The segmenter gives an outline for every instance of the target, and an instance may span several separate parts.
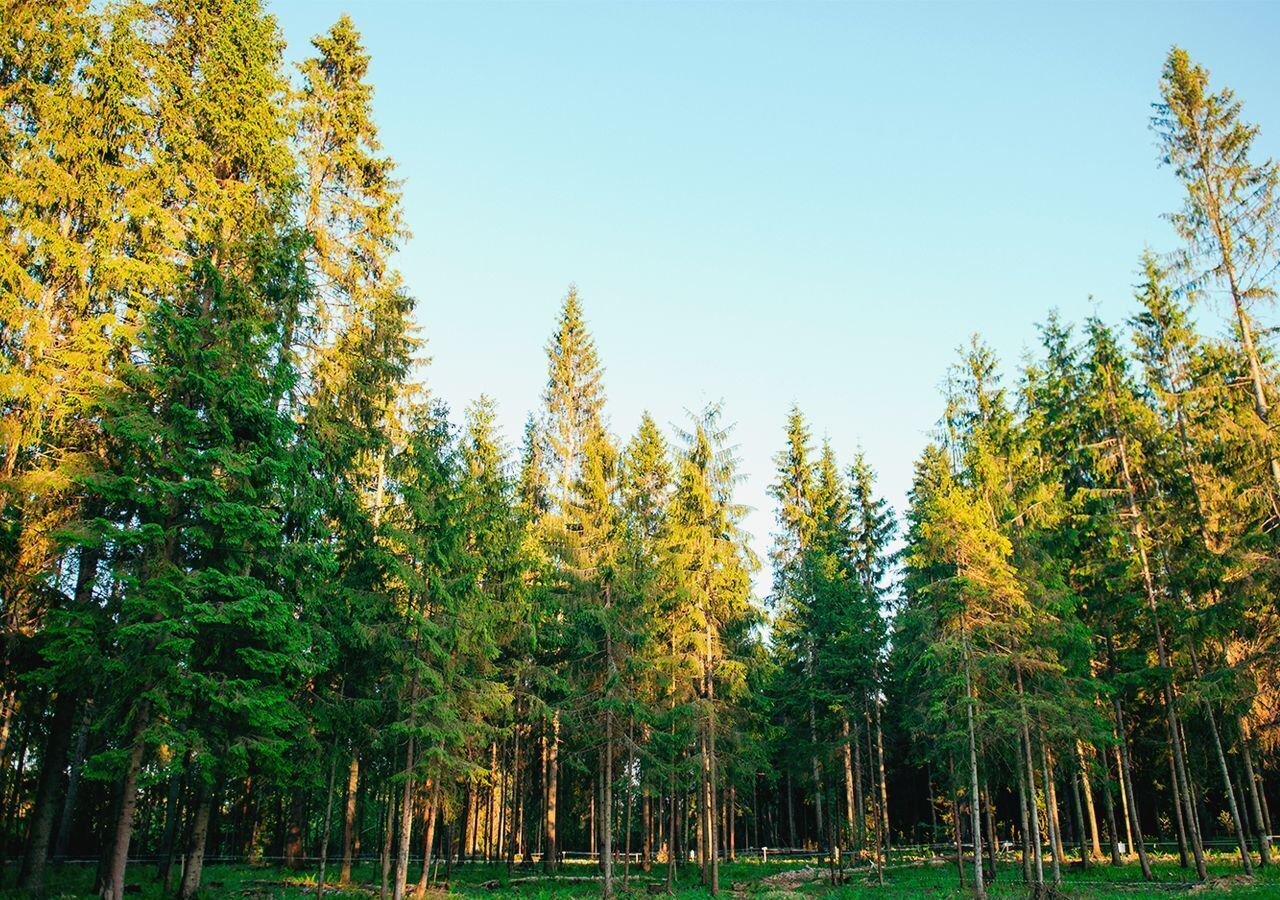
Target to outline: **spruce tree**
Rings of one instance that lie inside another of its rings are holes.
[[[1179,258],[1188,285],[1196,289],[1215,284],[1225,287],[1232,302],[1236,337],[1245,360],[1255,413],[1260,421],[1269,424],[1272,401],[1258,343],[1258,327],[1252,315],[1255,305],[1275,297],[1271,279],[1280,250],[1278,226],[1280,219],[1280,168],[1274,160],[1255,161],[1251,158],[1259,129],[1241,118],[1242,105],[1229,89],[1210,90],[1208,71],[1194,63],[1184,49],[1174,46],[1167,56],[1160,80],[1161,101],[1155,105],[1152,126],[1160,140],[1163,164],[1172,167],[1186,191],[1184,205],[1169,217],[1187,245]],[[1280,462],[1271,441],[1265,451],[1275,489],[1280,489]]]

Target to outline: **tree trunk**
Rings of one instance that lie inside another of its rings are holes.
[[[1077,761],[1079,766],[1085,811],[1091,844],[1093,857],[1097,859],[1102,858],[1101,842],[1095,802],[1087,761],[1082,742],[1076,741],[1076,748]]]
[[[392,850],[396,818],[395,814],[396,810],[395,793],[393,788],[389,786],[386,795],[386,810],[380,859],[380,900],[386,900],[390,880],[392,864]]]
[[[677,811],[676,767],[675,753],[673,748],[671,764],[669,771],[669,781],[668,788],[669,792],[668,811],[669,815],[668,844],[667,852],[668,860],[666,879],[666,887],[668,895],[673,892],[676,867]],[[674,723],[671,731],[674,736]]]
[[[634,792],[631,785],[631,781],[635,767],[634,721],[629,725],[628,746],[628,758],[625,771],[624,779],[626,799],[624,819],[624,886],[629,886],[629,879],[631,860],[634,804]]]
[[[1119,836],[1114,801],[1111,786],[1113,782],[1110,776],[1109,765],[1105,753],[1101,757],[1101,769],[1103,780],[1101,787],[1104,804],[1104,811],[1107,819],[1109,846],[1112,866],[1120,867],[1123,863],[1119,849]]]
[[[286,839],[284,851],[284,862],[286,867],[292,870],[300,870],[303,866],[303,858],[305,854],[304,832],[305,828],[306,798],[301,788],[296,788],[293,793],[290,804]]]
[[[545,847],[543,863],[544,872],[551,873],[557,872],[559,861],[559,848],[557,838],[557,806],[559,735],[560,720],[558,711],[553,714],[551,739],[547,742],[547,771],[545,831]]]
[[[357,829],[356,824],[357,802],[359,786],[360,764],[359,750],[354,750],[351,757],[346,785],[343,826],[343,853],[339,879],[342,884],[350,883]]]
[[[102,900],[123,900],[125,875],[134,814],[137,807],[138,791],[138,780],[146,747],[145,735],[150,716],[149,702],[142,700],[134,712],[135,722],[131,737],[131,748],[123,776],[118,811],[103,881]]]
[[[842,735],[843,739],[842,754],[844,770],[846,819],[850,842],[856,846],[855,813],[855,801],[854,772],[852,763],[853,749],[851,745],[849,720],[846,714],[842,719]]]
[[[986,828],[986,835],[988,850],[988,862],[989,870],[987,877],[989,882],[995,882],[997,871],[997,852],[999,847],[995,828],[994,815],[989,785],[984,785],[983,792],[983,805]]]
[[[479,797],[478,786],[475,781],[470,781],[468,785],[463,832],[462,850],[460,856],[470,860],[474,858],[476,850],[479,819]]]
[[[19,887],[34,895],[43,893],[45,871],[50,849],[55,816],[65,794],[67,755],[76,721],[79,704],[70,686],[62,685],[57,692],[39,779],[29,818],[26,843],[19,878]],[[82,548],[78,555],[77,575],[72,597],[72,609],[81,611],[92,602],[101,551],[95,548]]]
[[[335,745],[331,753],[331,764],[328,776],[325,800],[325,815],[319,851],[319,870],[317,878],[317,900],[323,900],[332,821],[333,796],[336,778],[337,766],[337,749]]]
[[[1038,892],[1043,892],[1044,878],[1041,832],[1036,794],[1035,768],[1029,727],[1024,717],[1022,725],[1022,762],[1027,784],[1027,801],[1029,809],[1030,823],[1029,841],[1031,845],[1034,874],[1034,883]],[[1020,670],[1017,675],[1019,693],[1022,689]]]
[[[508,873],[512,871],[519,848],[520,836],[520,824],[522,820],[523,799],[525,784],[524,768],[533,768],[530,766],[521,767],[521,729],[518,725],[513,729],[512,770],[513,784],[511,794],[512,808],[508,825],[509,831],[506,850],[507,854],[506,860]],[[542,742],[543,752],[541,757],[544,774],[546,769],[546,742],[544,737]]]
[[[1253,868],[1247,841],[1243,829],[1243,821],[1239,811],[1236,796],[1214,713],[1209,703],[1205,701],[1203,705],[1210,728],[1210,734],[1223,782],[1224,791],[1228,804],[1228,811],[1234,826],[1235,834],[1244,872],[1248,876],[1253,876]],[[1192,659],[1198,674],[1199,667],[1193,652]]]
[[[787,804],[788,812],[789,840],[790,846],[794,848],[796,845],[796,832],[793,795],[794,793],[790,772],[788,772],[787,779]]]
[[[1026,779],[1023,762],[1019,758],[1017,768],[1018,780],[1018,792],[1022,848],[1021,859],[1024,881],[1029,885],[1035,885],[1036,881],[1033,876],[1028,804]],[[1019,750],[1019,757],[1023,754]]]
[[[0,707],[4,711],[0,715],[0,762],[4,761],[15,715],[19,704],[16,686],[6,686],[0,696]]]
[[[1260,794],[1260,780],[1255,773],[1252,757],[1251,736],[1247,720],[1241,716],[1239,721],[1240,735],[1240,753],[1245,772],[1246,788],[1258,838],[1261,865],[1265,867],[1271,865],[1270,838],[1268,824],[1262,808]]]
[[[194,815],[192,821],[179,895],[180,900],[191,900],[200,889],[203,863],[209,831],[209,824],[213,806],[213,787],[211,781],[204,778],[200,778]]]
[[[708,814],[709,802],[708,797],[709,763],[705,731],[699,735],[700,776],[696,801],[696,826],[697,856],[703,886],[708,886],[710,881],[708,842],[709,841]]]
[[[417,888],[417,895],[420,900],[425,894],[427,888],[432,859],[432,853],[439,807],[440,789],[437,784],[430,784],[428,799],[424,820],[424,841],[423,864]]]
[[[861,747],[860,734],[852,741],[854,757],[854,774],[853,778],[854,802],[856,809],[854,839],[854,847],[861,851],[864,847],[866,842],[865,801],[863,790],[863,781]],[[937,837],[935,823],[933,839],[936,843]],[[858,725],[858,730],[861,731],[862,726]]]
[[[1122,789],[1126,807],[1128,826],[1140,863],[1144,879],[1150,882],[1153,878],[1137,811],[1127,746],[1127,739],[1123,717],[1123,710],[1119,698],[1113,695],[1113,703],[1118,740],[1118,748],[1121,765]]]
[[[601,792],[601,839],[601,858],[604,880],[603,891],[605,897],[611,897],[613,893],[613,853],[612,834],[613,826],[612,817],[613,745],[612,710],[606,710],[605,740]]]
[[[1198,876],[1202,882],[1207,876],[1203,848],[1201,841],[1185,763],[1172,686],[1173,671],[1168,655],[1159,614],[1159,607],[1153,574],[1146,547],[1144,520],[1129,467],[1127,441],[1119,426],[1113,423],[1119,453],[1120,469],[1125,490],[1131,528],[1150,615],[1159,666],[1166,679],[1161,688],[1174,758],[1175,780],[1182,792],[1190,840]]]
[[[877,884],[883,884],[884,852],[884,836],[882,832],[882,820],[879,809],[880,804],[879,795],[875,788],[874,777],[870,786],[871,792],[871,819],[873,823],[870,836],[872,840],[872,859],[877,878]],[[873,732],[870,709],[866,708],[865,713],[868,757],[868,764],[874,766],[876,756],[873,741]],[[954,764],[949,760],[953,782],[954,780]],[[962,865],[960,877],[963,886],[964,877]],[[959,825],[957,821],[957,833],[959,833]],[[958,803],[955,808],[958,815]]]
[[[191,769],[193,751],[187,749],[180,771],[172,772],[168,781],[164,832],[162,838],[162,850],[157,873],[157,877],[162,886],[162,893],[167,895],[171,885],[174,855],[177,844],[181,817],[181,801],[182,789]]]
[[[973,704],[977,702],[973,694],[969,668],[967,638],[965,644],[965,667],[966,713],[968,739],[970,804],[971,810],[971,826],[974,849],[974,880],[975,896],[980,900],[986,898],[986,885],[982,863],[981,811],[976,734],[974,720]],[[883,774],[883,759],[881,752],[879,764]],[[877,737],[880,732],[877,726]]]
[[[73,755],[69,769],[67,786],[54,849],[54,859],[61,860],[67,856],[75,815],[82,771],[86,757],[89,731],[92,720],[92,701],[86,701],[83,705]]]
[[[710,836],[709,848],[710,854],[710,879],[711,895],[714,897],[719,895],[719,849],[716,838],[715,817],[717,802],[718,763],[716,753],[716,726],[714,676],[712,650],[711,618],[709,609],[705,616],[706,624],[706,649],[705,678],[708,703],[707,729],[709,769],[708,789]]]
[[[77,703],[69,691],[62,690],[56,698],[35,795],[29,816],[26,842],[19,878],[19,887],[33,895],[43,893],[45,872],[49,853],[55,817],[62,800],[67,755],[76,718]]]
[[[880,703],[878,695],[873,701],[873,706],[877,759],[877,768],[879,783],[881,830],[882,857],[887,861],[891,850],[891,839],[888,812],[886,770],[880,712]]]
[[[1184,816],[1188,827],[1188,837],[1191,847],[1198,877],[1202,881],[1207,880],[1207,868],[1199,825],[1199,819],[1194,788],[1185,761],[1186,753],[1181,730],[1181,723],[1174,708],[1174,698],[1172,686],[1166,682],[1165,691],[1170,731],[1172,735],[1176,776],[1178,781],[1182,799]]]
[[[653,821],[650,791],[645,787],[642,791],[641,804],[642,850],[641,869],[646,873],[651,871],[652,864],[653,834],[652,836]]]
[[[1046,815],[1049,831],[1053,862],[1052,870],[1054,885],[1061,884],[1061,864],[1064,856],[1056,789],[1056,780],[1051,757],[1042,733],[1040,745],[1044,776]]]
[[[736,814],[737,810],[736,799],[736,785],[731,783],[729,787],[729,801],[725,811],[727,838],[727,858],[729,862],[735,862],[736,844]]]
[[[958,787],[952,786],[952,813],[956,866],[961,889],[965,889],[966,881],[962,849],[963,840],[962,831],[962,819],[958,791]],[[955,784],[954,775],[954,763],[951,764],[953,786]],[[877,818],[877,832],[879,827]]]
[[[1076,836],[1079,849],[1082,869],[1088,870],[1090,861],[1090,852],[1087,844],[1086,829],[1084,819],[1084,809],[1081,797],[1081,785],[1080,772],[1072,774],[1072,794]]]
[[[412,732],[416,727],[416,703],[413,704],[410,717],[410,733],[407,740],[405,755],[404,777],[400,807],[399,827],[394,882],[392,889],[393,900],[403,900],[408,874],[408,863],[413,815],[414,763],[415,737]],[[416,701],[416,678],[410,693]]]

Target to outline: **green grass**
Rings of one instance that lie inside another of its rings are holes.
[[[823,877],[780,885],[776,878],[783,872],[819,868],[819,864],[796,861],[740,861],[721,865],[721,895],[727,898],[748,897],[757,900],[807,900],[811,898],[947,898],[973,895],[960,887],[953,862],[934,860],[898,861],[886,869],[883,887],[865,867],[845,870],[849,883],[835,888]],[[1210,883],[1194,886],[1194,871],[1179,869],[1175,858],[1160,856],[1154,863],[1156,883],[1144,885],[1136,862],[1119,868],[1094,864],[1088,871],[1064,870],[1060,896],[1075,898],[1166,898],[1183,895],[1196,897],[1225,895],[1235,898],[1280,898],[1280,872],[1274,867],[1250,882],[1238,878],[1238,860],[1224,854],[1210,857]],[[457,898],[512,897],[546,900],[599,896],[600,882],[588,879],[598,874],[594,866],[584,863],[567,863],[560,877],[544,877],[538,870],[516,866],[508,877],[506,865],[469,864],[452,868],[446,896]],[[315,872],[294,872],[270,866],[210,864],[205,868],[202,898],[244,898],[248,900],[304,900],[315,895]],[[82,897],[91,894],[93,866],[64,866],[50,868],[49,897]],[[353,872],[353,886],[340,890],[334,884],[324,895],[335,900],[376,897],[379,868],[367,862]],[[988,891],[992,898],[1025,898],[1030,893],[1022,882],[1016,857],[1000,862],[997,878]],[[140,900],[165,900],[151,865],[131,865],[126,881]],[[665,865],[645,874],[633,865],[629,884],[624,885],[618,870],[619,896],[650,896],[649,884],[665,887]],[[706,898],[710,892],[701,885],[695,865],[683,865],[673,895],[680,898]],[[11,868],[5,872],[4,884],[11,884],[17,873]],[[0,898],[17,896],[15,890],[0,890]],[[417,871],[411,867],[411,881],[416,883]]]

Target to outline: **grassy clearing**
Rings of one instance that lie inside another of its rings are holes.
[[[826,880],[826,870],[813,863],[794,861],[740,861],[721,865],[721,891],[723,898],[749,897],[755,900],[803,900],[809,898],[883,897],[888,898],[946,898],[971,896],[971,891],[961,888],[953,862],[937,859],[898,863],[886,870],[883,886],[867,868],[847,869],[848,884],[834,888]],[[1064,871],[1061,896],[1085,899],[1118,897],[1135,899],[1225,895],[1235,898],[1280,898],[1280,872],[1274,868],[1251,881],[1241,878],[1232,857],[1213,856],[1210,865],[1210,882],[1194,886],[1194,873],[1179,868],[1174,858],[1160,857],[1154,866],[1157,882],[1144,885],[1136,862],[1120,868],[1096,864],[1086,872]],[[514,868],[509,876],[505,865],[470,864],[453,868],[448,882],[434,898],[515,896],[538,900],[599,896],[600,888],[593,865],[570,862],[559,877],[543,877],[536,869]],[[315,897],[315,874],[295,872],[271,866],[207,865],[201,897],[258,900],[304,900]],[[93,872],[92,866],[64,866],[50,871],[49,897],[81,897],[91,895]],[[378,865],[366,862],[353,873],[353,885],[340,889],[333,884],[324,895],[335,900],[377,897]],[[665,896],[665,867],[644,874],[635,866],[626,885],[619,870],[618,889],[619,896]],[[989,893],[994,898],[1027,898],[1016,858],[1002,861]],[[130,895],[143,900],[165,900],[151,866],[134,865],[129,872]],[[682,866],[672,894],[680,898],[706,898],[710,892],[700,884],[696,866]],[[17,897],[16,891],[0,889],[0,897]],[[17,873],[10,868],[3,883],[10,884]]]

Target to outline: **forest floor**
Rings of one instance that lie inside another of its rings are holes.
[[[729,900],[807,900],[813,898],[836,900],[849,897],[942,898],[973,896],[960,885],[953,860],[933,859],[894,863],[885,869],[883,886],[867,868],[846,869],[846,884],[834,888],[829,882],[829,869],[814,862],[752,860],[721,864],[721,896]],[[1088,871],[1065,870],[1058,898],[1127,898],[1131,900],[1177,896],[1199,897],[1225,895],[1234,898],[1280,898],[1280,869],[1273,867],[1252,880],[1242,878],[1235,858],[1223,855],[1211,857],[1209,882],[1195,885],[1193,871],[1179,869],[1176,858],[1158,858],[1153,865],[1156,882],[1143,883],[1136,861],[1119,868],[1094,864]],[[538,900],[600,896],[597,868],[587,863],[567,863],[559,876],[552,877],[518,866],[508,875],[506,865],[469,864],[452,868],[448,883],[429,893],[427,900],[515,896]],[[234,897],[244,900],[305,900],[316,896],[315,875],[266,866],[207,864],[200,896],[209,900]],[[92,866],[63,866],[50,869],[48,897],[81,897],[91,895]],[[634,866],[626,882],[619,867],[616,891],[619,897],[665,896],[665,865],[645,874]],[[340,889],[333,883],[323,895],[334,900],[370,900],[378,897],[378,868],[366,863],[353,873],[353,884]],[[1003,862],[988,892],[992,898],[1027,898],[1031,893],[1022,882],[1016,857]],[[130,866],[126,893],[141,900],[161,900],[165,896],[154,879],[154,867],[139,864]],[[699,882],[697,866],[684,865],[672,894],[690,900],[711,896]],[[16,891],[0,888],[0,898],[17,897]],[[11,884],[17,872],[5,871],[3,885]]]

